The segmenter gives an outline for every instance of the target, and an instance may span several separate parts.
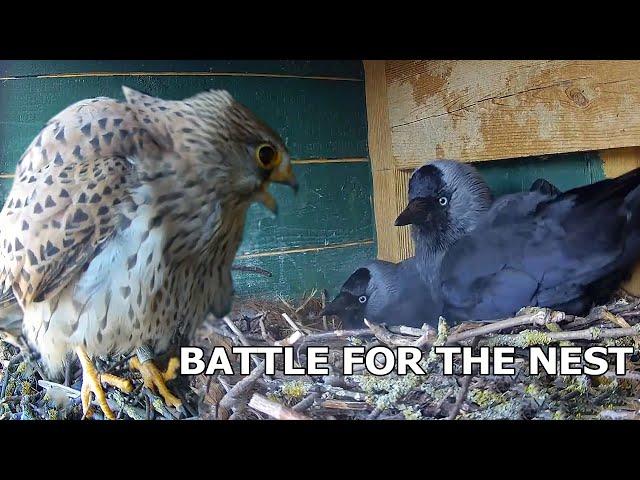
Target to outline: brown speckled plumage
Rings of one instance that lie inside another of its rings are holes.
[[[52,376],[60,373],[67,356],[77,346],[84,346],[89,356],[128,352],[148,344],[157,352],[164,350],[175,336],[189,335],[209,310],[220,317],[230,309],[233,290],[230,268],[242,237],[246,212],[251,202],[269,197],[264,188],[270,180],[294,183],[288,154],[280,136],[224,91],[205,92],[182,101],[165,101],[124,87],[125,102],[102,97],[80,101],[51,119],[31,144],[17,165],[15,181],[0,216],[0,318],[19,305],[24,312],[23,330],[30,346],[40,353],[43,362]],[[265,168],[256,162],[254,150],[265,143],[275,148],[281,160],[274,168]]]

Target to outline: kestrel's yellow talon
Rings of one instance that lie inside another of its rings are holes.
[[[165,381],[173,380],[178,377],[177,373],[180,367],[180,360],[176,357],[171,357],[169,361],[168,365],[163,375]]]
[[[81,390],[81,394],[82,406],[85,417],[90,417],[92,413],[90,408],[91,398],[91,393],[94,393],[97,402],[108,419],[116,419],[115,415],[108,405],[105,394],[100,382],[100,377],[95,367],[89,358],[83,347],[76,347],[76,353],[81,363],[83,374],[83,378]]]
[[[125,379],[112,374],[104,373],[100,375],[100,379],[102,383],[113,386],[126,393],[129,393],[133,391],[133,384],[129,379]]]
[[[101,384],[101,382],[118,388],[124,392],[128,393],[133,390],[133,386],[130,380],[121,378],[111,374],[99,374],[83,347],[76,347],[75,351],[81,363],[83,374],[83,378],[81,390],[81,396],[83,412],[85,418],[90,418],[93,413],[91,406],[91,393],[93,393],[106,418],[114,420],[116,417],[107,402],[106,396]]]
[[[130,368],[138,370],[142,375],[144,385],[154,391],[157,390],[167,404],[177,408],[182,407],[182,401],[171,393],[167,387],[165,382],[176,378],[179,365],[179,360],[172,357],[165,372],[163,372],[156,367],[152,360],[148,360],[143,363],[141,363],[137,356],[131,359],[130,364]]]

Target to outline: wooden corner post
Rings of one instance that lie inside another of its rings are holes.
[[[378,259],[397,262],[413,255],[413,247],[411,241],[409,227],[394,227],[395,220],[406,204],[408,183],[412,171],[398,169],[392,153],[391,132],[389,117],[386,72],[386,60],[364,60],[369,152],[371,162],[373,181],[373,199],[377,239]]]

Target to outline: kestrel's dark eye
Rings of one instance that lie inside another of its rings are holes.
[[[268,144],[261,144],[256,150],[256,161],[261,168],[268,170],[272,170],[279,164],[280,160],[279,158],[280,156],[276,150],[272,145]]]
[[[443,196],[439,198],[438,201],[441,206],[446,206],[448,202],[448,199],[445,197]]]
[[[358,301],[362,304],[366,303],[367,299],[367,297],[363,295],[358,298]]]

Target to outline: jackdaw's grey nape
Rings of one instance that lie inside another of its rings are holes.
[[[561,193],[556,189],[547,194],[545,188],[500,197],[483,217],[481,222],[449,248],[442,259],[435,283],[443,301],[443,315],[452,323],[467,321],[485,321],[512,316],[523,306],[547,307],[573,314],[582,314],[593,304],[606,301],[640,258],[640,168],[621,176]],[[423,217],[430,218],[431,231],[441,238],[456,222],[455,213],[435,215],[432,199],[430,211],[421,212]],[[420,185],[432,185],[442,181],[440,173],[432,169],[420,178]]]

